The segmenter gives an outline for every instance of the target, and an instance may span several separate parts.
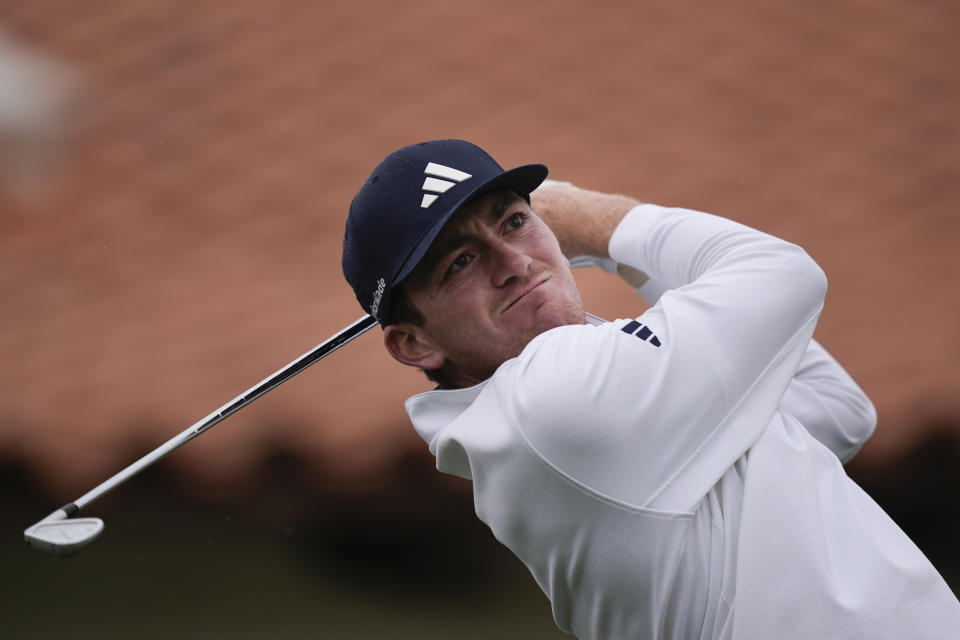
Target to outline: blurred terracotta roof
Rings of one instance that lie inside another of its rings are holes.
[[[488,148],[504,165],[545,161],[555,176],[587,186],[720,213],[802,244],[827,270],[832,286],[818,335],[867,389],[881,413],[880,430],[862,454],[865,464],[881,465],[906,450],[925,417],[960,414],[958,242],[960,238],[960,75],[960,8],[955,2],[852,2],[624,3],[600,8],[580,2],[324,2],[57,2],[0,4],[0,24],[28,48],[72,68],[81,100],[66,117],[71,134],[58,133],[62,163],[52,162],[39,186],[0,173],[0,295],[3,325],[0,334],[0,456],[29,464],[53,493],[69,499],[163,441],[361,315],[338,268],[343,220],[351,194],[385,152],[417,140],[450,136],[470,139]],[[286,451],[312,463],[318,483],[370,484],[395,457],[424,450],[402,413],[402,399],[428,386],[421,376],[389,361],[376,337],[369,334],[170,457],[170,464],[212,491],[234,491],[267,454]],[[617,283],[592,273],[582,277],[589,306],[601,315],[622,316],[641,308]]]

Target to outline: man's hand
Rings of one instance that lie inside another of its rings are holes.
[[[557,237],[563,254],[569,258],[581,255],[609,257],[608,250],[610,238],[623,217],[640,202],[625,196],[608,194],[582,189],[569,183],[547,180],[531,194],[531,206],[537,214],[551,229]]]

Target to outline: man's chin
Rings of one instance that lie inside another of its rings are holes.
[[[532,322],[521,331],[524,335],[523,347],[533,339],[541,334],[553,329],[564,326],[585,323],[585,314],[582,308],[566,306],[552,306],[545,305],[538,310]]]
[[[452,362],[447,363],[459,387],[471,386],[489,378],[505,362],[520,355],[521,353],[533,339],[550,330],[563,326],[585,323],[585,314],[582,308],[578,311],[574,308],[565,307],[551,310],[537,316],[534,322],[515,327],[505,335],[496,349],[459,360],[459,365]]]
[[[572,299],[563,299],[558,301],[546,303],[538,309],[538,318],[542,327],[541,332],[558,327],[575,324],[584,324],[586,320],[585,309],[581,298],[578,296]]]

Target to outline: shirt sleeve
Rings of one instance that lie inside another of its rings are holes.
[[[787,390],[781,407],[799,419],[813,437],[827,447],[844,463],[849,462],[859,451],[875,430],[877,418],[875,409],[869,398],[838,362],[815,340],[811,340],[796,373]],[[655,305],[665,291],[665,287],[649,276],[642,285],[633,289],[651,306]],[[612,265],[604,269],[611,273],[616,272],[616,263],[610,259]]]
[[[526,443],[559,472],[587,488],[637,507],[687,512],[761,436],[778,408],[811,338],[827,288],[823,272],[800,247],[723,218],[689,210],[640,205],[625,217],[610,240],[610,257],[644,272],[667,289],[654,306],[637,319],[592,326],[563,327],[540,336],[529,345],[511,371],[515,378],[515,423]]]
[[[798,368],[783,398],[782,409],[797,418],[812,436],[827,447],[844,463],[853,458],[875,429],[877,417],[875,409],[869,398],[844,369],[816,340],[811,340]]]

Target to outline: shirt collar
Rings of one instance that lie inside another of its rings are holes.
[[[442,390],[438,389],[418,394],[407,399],[405,403],[405,407],[418,434],[429,444],[433,441],[440,431],[463,413],[473,402],[489,382],[489,379],[476,385],[462,389]]]
[[[430,445],[441,430],[457,418],[472,404],[492,378],[488,379],[473,386],[461,389],[445,390],[437,389],[412,396],[406,400],[405,407],[416,431]],[[586,324],[593,325],[605,324],[606,320],[592,314],[586,313]],[[540,341],[547,332],[536,337],[530,344]]]

